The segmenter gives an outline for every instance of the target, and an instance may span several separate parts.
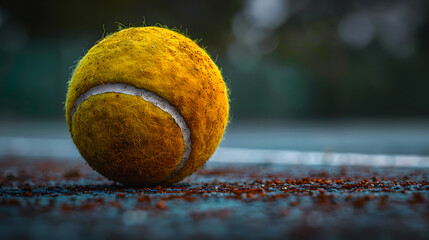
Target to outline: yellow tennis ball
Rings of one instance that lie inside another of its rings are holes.
[[[78,64],[69,83],[66,104],[66,116],[69,129],[73,140],[83,157],[93,169],[110,179],[124,184],[141,185],[166,185],[179,182],[203,166],[219,145],[228,121],[229,106],[227,89],[219,69],[206,52],[190,39],[174,31],[158,27],[138,27],[121,30],[103,39],[90,49]]]

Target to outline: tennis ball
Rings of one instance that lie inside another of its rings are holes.
[[[66,102],[66,114],[67,122],[72,139],[83,157],[92,168],[109,179],[125,184],[136,185],[169,185],[180,181],[202,167],[219,145],[228,121],[229,104],[228,99],[228,91],[218,68],[206,52],[190,39],[180,33],[160,27],[135,27],[119,31],[99,41],[79,62],[69,83]]]

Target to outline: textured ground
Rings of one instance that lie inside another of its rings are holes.
[[[207,164],[205,168],[178,185],[167,188],[128,188],[108,181],[94,172],[81,161],[51,161],[40,159],[20,159],[2,158],[0,162],[0,236],[4,239],[47,239],[91,239],[116,239],[122,237],[145,239],[173,238],[178,239],[193,238],[216,239],[232,238],[251,239],[282,239],[286,237],[306,239],[361,239],[365,237],[373,239],[427,239],[429,235],[429,169],[340,167],[281,165]]]

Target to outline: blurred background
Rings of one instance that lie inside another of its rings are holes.
[[[7,155],[21,154],[36,155],[39,150],[41,156],[52,154],[56,157],[78,156],[70,140],[64,118],[64,102],[69,79],[77,60],[87,52],[90,47],[106,33],[113,32],[118,28],[118,22],[126,26],[140,26],[145,19],[147,25],[159,23],[181,28],[204,45],[216,60],[231,90],[231,109],[233,120],[221,146],[226,148],[273,149],[297,151],[350,152],[373,154],[429,155],[429,8],[429,2],[424,0],[395,1],[391,0],[352,0],[348,1],[326,0],[304,0],[152,1],[131,0],[113,1],[14,1],[5,0],[0,3],[0,154]],[[43,146],[48,149],[56,146],[56,153],[47,153]]]

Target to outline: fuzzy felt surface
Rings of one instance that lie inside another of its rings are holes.
[[[176,108],[185,120],[191,131],[192,150],[189,158],[183,168],[167,181],[161,183],[164,185],[178,182],[193,173],[203,165],[215,151],[220,142],[228,121],[229,106],[227,89],[220,72],[217,66],[203,49],[190,39],[176,32],[167,29],[156,27],[140,27],[125,29],[106,37],[89,50],[87,54],[81,59],[76,68],[69,84],[66,103],[66,117],[71,134],[74,141],[82,153],[81,144],[87,141],[94,141],[93,147],[97,153],[115,151],[120,145],[112,144],[110,150],[102,146],[108,139],[98,142],[91,138],[83,138],[75,134],[74,128],[78,127],[79,123],[71,123],[71,110],[75,101],[79,96],[95,86],[110,83],[122,83],[150,91],[165,99]],[[144,158],[155,165],[164,164],[165,159],[148,151]],[[136,154],[132,154],[121,160],[122,164],[128,167],[128,162],[135,162]],[[183,153],[183,147],[173,146],[165,152],[171,152],[175,157],[178,152]],[[82,119],[93,110],[89,109],[82,111],[78,108],[74,117],[79,114]],[[94,158],[103,161],[99,155],[89,158],[86,154],[81,155],[93,166]],[[112,119],[104,124],[118,125],[122,123]],[[124,180],[127,176],[120,167],[116,174],[122,174]],[[133,183],[133,178],[129,181],[119,180],[123,183]],[[152,118],[148,124],[158,124]],[[106,176],[103,169],[95,169]],[[147,164],[143,166],[147,169],[151,169]],[[92,127],[97,124],[85,124]],[[160,127],[168,128],[168,125]],[[141,163],[146,161],[141,159]],[[116,175],[112,171],[112,176]]]
[[[75,143],[82,155],[93,169],[110,179],[127,184],[148,185],[160,182],[167,178],[177,168],[182,158],[184,146],[181,130],[170,115],[138,96],[133,96],[117,93],[106,93],[93,96],[80,104],[73,118],[73,125],[72,132]]]

